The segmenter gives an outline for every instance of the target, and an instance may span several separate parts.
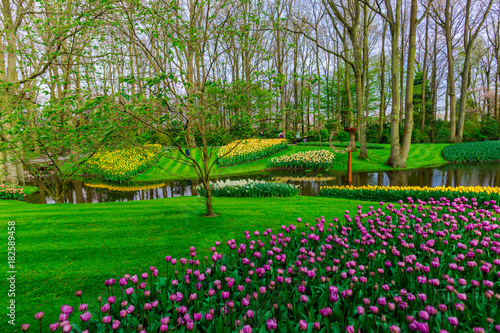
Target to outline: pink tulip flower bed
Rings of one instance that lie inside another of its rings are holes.
[[[92,312],[80,290],[73,305],[62,305],[60,318],[44,318],[43,311],[34,315],[39,322],[32,323],[32,330],[72,332],[183,332],[187,331],[214,332],[424,332],[500,332],[500,312],[498,308],[500,297],[500,227],[498,223],[500,208],[495,201],[481,202],[461,197],[452,201],[442,198],[425,202],[408,198],[407,203],[391,204],[380,203],[380,207],[359,208],[354,214],[347,211],[343,217],[329,220],[322,217],[304,224],[299,217],[295,225],[282,226],[279,230],[245,232],[246,241],[239,244],[233,239],[225,243],[215,242],[211,257],[199,258],[194,247],[190,247],[190,259],[173,259],[168,255],[158,268],[153,266],[146,272],[104,281],[109,295],[98,300],[98,306]],[[28,324],[23,324],[22,331],[30,329]]]

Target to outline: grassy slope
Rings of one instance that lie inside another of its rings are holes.
[[[32,186],[24,186],[23,188],[23,192],[28,195],[32,193],[37,192],[39,190],[38,187]]]
[[[180,164],[173,160],[168,158],[162,158],[157,166],[148,170],[134,179],[140,181],[166,180],[169,179],[179,179],[179,176],[185,177],[196,178],[194,170],[187,166]],[[417,168],[427,166],[433,166],[442,165],[448,162],[441,157],[441,149],[450,144],[412,144],[407,162],[407,168]],[[353,153],[353,171],[380,171],[393,170],[390,166],[383,165],[390,155],[389,144],[386,150],[376,149],[369,150],[369,161],[356,160],[357,153]],[[214,167],[212,175],[217,176],[225,175],[244,174],[262,171],[267,167],[268,158],[251,163],[224,168]],[[278,153],[272,156],[280,156],[294,153],[300,151],[322,149],[330,149],[329,147],[307,146],[289,146],[288,149]],[[347,153],[336,155],[337,164],[333,167],[338,170],[345,170],[347,162]],[[199,158],[199,151],[196,149],[192,151],[194,158]],[[179,156],[177,152],[175,156]]]
[[[13,201],[0,201],[0,216],[2,239],[6,239],[7,221],[16,220],[16,242],[17,288],[16,297],[18,325],[27,322],[34,325],[34,314],[39,311],[45,311],[44,323],[54,323],[60,312],[59,307],[65,303],[78,308],[79,301],[74,295],[75,291],[83,290],[84,301],[94,307],[98,295],[105,295],[104,279],[119,278],[126,273],[137,274],[148,271],[151,265],[156,265],[162,275],[166,273],[164,255],[171,255],[178,258],[189,256],[189,246],[196,246],[199,255],[204,256],[217,239],[222,241],[233,238],[243,241],[243,231],[262,230],[267,227],[276,228],[283,224],[294,223],[299,216],[305,223],[323,215],[330,222],[335,216],[342,217],[346,208],[354,212],[357,205],[369,206],[375,203],[338,199],[311,197],[279,198],[214,198],[215,211],[221,215],[214,218],[199,217],[204,213],[204,206],[199,197],[182,197],[147,201],[91,204],[37,205]],[[1,290],[7,290],[6,280],[2,279],[0,284]],[[3,297],[0,306],[5,309],[7,298]],[[5,320],[0,323],[0,332],[6,325]],[[6,262],[6,250],[4,246],[3,257]]]

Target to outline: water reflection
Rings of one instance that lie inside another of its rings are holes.
[[[390,186],[428,186],[432,187],[443,186],[481,186],[500,187],[500,164],[458,165],[450,164],[443,167],[381,172],[359,172],[353,174],[353,186],[369,185]],[[152,184],[123,186],[98,184],[86,184],[76,180],[71,183],[63,198],[65,203],[88,203],[145,200],[182,196],[199,195],[195,189],[197,181],[178,180]],[[306,196],[316,196],[321,186],[347,185],[347,178],[345,174],[333,173],[276,172],[264,172],[266,173],[220,178],[224,179],[249,179],[291,183],[300,186],[300,194]],[[27,196],[27,201],[34,203],[55,203],[44,191]]]
[[[188,186],[186,181],[171,181],[154,184],[130,186],[120,186],[109,184],[86,184],[79,180],[73,180],[63,196],[63,203],[89,203],[108,202],[129,201],[148,200],[180,196],[198,195],[194,188],[194,184]],[[35,203],[52,204],[56,202],[47,194],[42,190],[38,193],[34,193],[26,197],[26,202]]]

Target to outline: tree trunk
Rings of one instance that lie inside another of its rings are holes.
[[[451,15],[450,10],[451,0],[446,0],[445,13],[445,33],[447,48],[448,72],[447,88],[449,95],[449,117],[450,121],[449,130],[449,142],[456,142],[456,99],[455,86],[454,65],[454,61],[452,40],[452,36]]]
[[[390,22],[391,38],[391,77],[392,85],[391,122],[391,148],[390,155],[385,164],[394,168],[403,166],[400,159],[400,147],[399,124],[399,111],[400,103],[399,80],[399,34],[401,22],[401,0],[397,0],[395,14],[395,21]]]
[[[426,17],[426,22],[425,43],[424,60],[422,78],[422,90],[421,88],[422,96],[422,106],[421,111],[422,115],[421,126],[421,131],[423,134],[425,130],[426,108],[426,90],[427,70],[427,66],[428,44],[428,37],[429,19],[430,18]]]
[[[459,108],[458,121],[455,141],[462,142],[463,138],[463,130],[464,126],[467,96],[468,89],[470,85],[471,57],[471,53],[477,36],[484,23],[492,4],[493,0],[490,0],[489,5],[484,14],[485,16],[476,28],[477,30],[471,34],[470,27],[470,14],[471,0],[467,0],[464,29],[464,40],[465,58],[461,75],[462,79],[461,92],[459,104]]]
[[[413,111],[414,107],[413,102],[413,94],[414,86],[413,84],[415,71],[414,67],[415,63],[416,43],[416,28],[418,23],[417,20],[417,0],[412,0],[411,3],[410,26],[409,37],[409,48],[407,66],[407,72],[405,110],[404,130],[403,133],[402,147],[400,159],[400,164],[404,167],[406,167],[406,162],[410,149],[413,126]]]
[[[382,42],[380,60],[380,66],[381,66],[379,78],[380,82],[380,95],[379,116],[379,140],[381,140],[383,135],[384,122],[385,116],[385,58],[385,39],[387,27],[387,23],[384,23],[382,38]]]

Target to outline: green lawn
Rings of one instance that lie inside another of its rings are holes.
[[[28,195],[35,192],[39,190],[38,187],[32,186],[24,186],[23,188],[23,192]]]
[[[267,227],[276,228],[283,224],[295,223],[297,217],[310,222],[322,215],[330,222],[335,216],[342,217],[346,208],[354,212],[357,205],[369,206],[375,203],[338,199],[311,197],[277,198],[214,198],[215,211],[221,214],[214,218],[200,217],[204,212],[204,206],[200,197],[180,197],[147,201],[88,204],[38,205],[15,201],[0,201],[0,218],[3,238],[6,242],[7,221],[16,221],[16,296],[17,324],[26,323],[35,324],[34,313],[45,310],[44,324],[55,322],[60,312],[59,307],[65,304],[78,307],[79,301],[73,294],[78,290],[83,290],[84,301],[94,307],[98,295],[105,295],[104,279],[118,278],[127,273],[135,274],[146,272],[151,265],[157,266],[161,275],[165,274],[165,254],[179,258],[189,256],[189,246],[196,246],[199,255],[205,255],[216,240],[243,239],[243,231],[262,230]],[[13,332],[12,328],[6,327],[6,319],[0,322],[0,331]],[[2,290],[7,291],[6,279],[2,279],[0,285]],[[4,310],[8,301],[4,295],[1,305]],[[7,253],[4,245],[3,259],[5,264]]]
[[[133,179],[137,181],[148,181],[178,179],[183,177],[192,178],[197,178],[194,170],[188,166],[181,164],[170,158],[165,157],[160,160],[158,164]],[[441,144],[412,144],[407,161],[407,168],[414,168],[443,165],[448,163],[441,155],[442,148],[450,144],[445,143]],[[390,153],[390,145],[387,145],[387,150],[377,149],[373,149],[369,150],[369,160],[357,160],[358,153],[353,153],[353,172],[370,171],[383,171],[392,170],[392,168],[384,164],[388,158]],[[248,174],[262,171],[267,168],[269,157],[261,160],[246,164],[222,168],[215,166],[212,173],[213,176],[224,176],[240,174]],[[285,150],[273,155],[272,157],[286,155],[301,151],[323,149],[331,150],[326,143],[326,147],[312,146],[290,146]],[[334,165],[334,169],[342,171],[346,170],[347,160],[347,153],[335,155],[337,163]],[[199,150],[194,148],[192,155],[198,160],[200,159]],[[174,152],[172,156],[176,157],[180,156],[179,152]]]

